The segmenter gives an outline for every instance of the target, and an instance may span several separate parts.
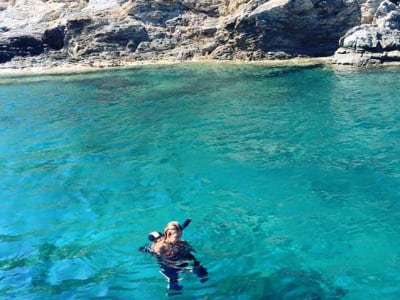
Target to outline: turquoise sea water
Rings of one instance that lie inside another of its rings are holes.
[[[370,70],[362,72],[319,68],[243,66],[177,65],[74,75],[0,78],[0,299],[166,299],[166,284],[154,258],[136,250],[146,242],[149,231],[162,230],[167,221],[193,219],[183,236],[197,249],[196,255],[210,273],[209,281],[203,284],[191,273],[182,275],[183,294],[173,299],[398,299],[400,294],[400,124],[399,69]]]

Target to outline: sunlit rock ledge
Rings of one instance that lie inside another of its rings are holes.
[[[289,59],[248,61],[238,60],[221,60],[199,59],[194,59],[185,61],[171,60],[162,60],[119,62],[118,64],[108,61],[110,60],[100,61],[90,65],[83,63],[61,63],[57,65],[35,65],[27,63],[21,67],[10,67],[10,64],[5,64],[0,67],[0,79],[11,78],[15,76],[45,75],[60,74],[85,73],[117,69],[119,70],[146,66],[151,67],[157,67],[179,65],[204,66],[212,64],[214,66],[219,65],[227,67],[230,66],[245,66],[243,65],[252,66],[281,67],[303,67],[328,66],[332,64],[332,57],[316,57],[302,58],[297,57]]]
[[[232,0],[83,0],[77,1],[55,0],[0,0],[0,70],[43,69],[81,68],[104,68],[139,64],[206,60],[211,61],[276,61],[289,62],[294,59],[324,58],[335,64],[366,66],[400,61],[400,9],[396,0]]]
[[[339,48],[335,53],[333,63],[362,66],[373,65],[379,65],[387,63],[391,63],[400,62],[400,8],[396,1],[380,1],[380,5],[377,8],[370,24],[362,24],[351,29],[339,40]]]

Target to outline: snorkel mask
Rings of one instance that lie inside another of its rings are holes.
[[[164,234],[160,232],[154,231],[150,233],[149,233],[148,237],[149,241],[154,242],[160,238],[164,236]],[[187,219],[183,222],[182,226],[180,223],[179,226],[180,230],[182,231],[190,224],[191,220],[192,219]]]

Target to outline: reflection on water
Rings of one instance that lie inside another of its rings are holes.
[[[257,66],[179,66],[155,67],[77,75],[0,79],[0,279],[0,293],[4,299],[90,298],[159,299],[165,297],[167,284],[159,273],[154,257],[143,256],[137,249],[146,242],[148,232],[162,229],[166,222],[190,217],[193,221],[183,235],[199,253],[195,255],[209,270],[209,280],[200,286],[192,273],[184,274],[183,294],[176,298],[223,299],[396,299],[400,291],[399,213],[400,147],[400,109],[397,89],[400,73],[395,69],[360,72],[337,71],[321,68],[268,68]]]

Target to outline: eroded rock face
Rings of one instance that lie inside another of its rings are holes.
[[[335,54],[336,62],[341,63],[340,54],[356,48],[365,43],[365,49],[379,49],[378,43],[383,49],[397,49],[397,35],[393,34],[382,40],[380,34],[390,35],[382,28],[390,28],[395,31],[398,27],[398,6],[386,0],[200,0],[83,0],[76,1],[58,0],[0,0],[0,67],[20,67],[36,65],[54,65],[77,62],[88,65],[119,65],[127,62],[147,60],[188,60],[196,58],[257,60],[264,59],[280,59],[302,56],[331,56],[337,49],[340,41],[341,50]]]
[[[342,64],[362,66],[384,64],[382,63],[400,61],[400,8],[396,1],[383,0],[379,5],[374,14],[371,24],[363,24],[350,29],[339,41],[340,48],[336,52],[334,56],[334,62],[338,64]]]
[[[361,14],[362,18],[361,20],[361,24],[368,24],[372,23],[375,13],[377,10],[382,0],[364,0],[362,4],[361,2]]]
[[[11,60],[15,56],[22,56],[20,57],[38,55],[43,53],[44,47],[41,40],[29,35],[20,35],[18,36],[11,37],[0,44],[0,46],[2,49],[0,52],[0,63],[2,63]]]
[[[241,51],[248,52],[250,49],[254,51],[260,51],[264,53],[282,51],[290,55],[323,56],[332,55],[337,48],[337,44],[340,37],[345,33],[347,29],[359,24],[361,19],[360,8],[357,2],[335,1],[324,1],[298,0],[294,1],[284,0],[273,0],[265,3],[259,6],[250,13],[247,17],[240,20],[235,26],[233,31],[239,40],[237,46]]]

